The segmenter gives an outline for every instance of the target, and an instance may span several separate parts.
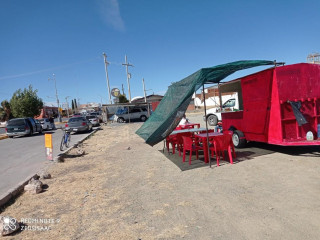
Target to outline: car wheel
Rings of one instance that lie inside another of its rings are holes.
[[[39,134],[42,134],[43,130],[44,129],[40,128]]]
[[[218,119],[216,115],[210,115],[207,117],[207,121],[210,126],[216,126],[218,123]]]
[[[33,134],[33,132],[30,128],[30,132],[28,136],[32,136]]]
[[[144,122],[148,119],[147,118],[145,115],[142,115],[140,118],[141,121]]]
[[[13,136],[9,136],[9,138],[13,138]]]
[[[120,118],[122,117],[118,118],[117,122],[120,123],[124,123],[124,118]]]
[[[235,130],[233,133],[232,137],[232,141],[235,147],[237,148],[241,148],[245,147],[247,142],[244,136],[243,132],[239,131],[240,130]]]

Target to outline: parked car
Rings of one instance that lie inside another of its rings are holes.
[[[67,124],[65,126],[66,130],[69,130],[75,132],[83,132],[92,130],[93,125],[92,124],[91,122],[84,117],[73,117],[69,119]]]
[[[41,125],[43,130],[47,130],[55,128],[52,126],[52,124],[48,118],[42,118],[44,119],[39,119],[39,121]]]
[[[102,117],[100,113],[98,112],[90,112],[92,113],[88,113],[90,114],[88,115],[95,116],[97,117],[99,122],[102,122]]]
[[[135,120],[146,121],[148,117],[148,111],[146,107],[130,107],[128,110],[128,107],[123,107],[125,108],[119,108],[116,113],[114,117],[114,121],[121,123],[131,120]]]
[[[7,136],[13,138],[11,137],[18,136],[24,136],[28,135],[31,136],[34,132],[42,133],[42,127],[39,121],[29,117],[30,118],[15,118],[8,121],[6,129]]]
[[[99,126],[99,120],[97,116],[91,115],[87,115],[86,118],[88,120],[91,122],[93,126]]]

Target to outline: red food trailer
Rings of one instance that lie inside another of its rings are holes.
[[[275,67],[225,83],[221,84],[219,88],[221,92],[238,92],[239,109],[235,111],[222,113],[222,118],[223,130],[233,130],[233,141],[236,147],[244,147],[247,141],[252,141],[263,142],[271,144],[288,146],[307,145],[320,145],[320,65],[314,64],[301,63],[291,65]]]

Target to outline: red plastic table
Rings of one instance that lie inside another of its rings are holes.
[[[190,128],[194,128],[195,127],[200,128],[200,123],[190,123],[186,124],[177,126],[183,128],[181,129]]]
[[[202,140],[203,145],[203,149],[204,153],[205,163],[208,163],[209,161],[208,151],[207,138],[207,133],[202,133],[200,134],[194,134],[195,138],[198,138],[201,142]],[[222,134],[224,133],[216,132],[209,132],[208,135],[208,137],[212,139],[213,138],[216,136],[224,135]]]

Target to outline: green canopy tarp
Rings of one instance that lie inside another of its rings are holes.
[[[197,91],[203,84],[209,83],[213,84],[218,83],[225,78],[236,71],[253,67],[265,65],[274,65],[275,61],[257,60],[247,60],[245,61],[238,61],[212,67],[208,68],[203,68],[178,82],[173,83],[168,89],[164,97],[161,101],[156,110],[150,117],[136,132],[136,133],[146,141],[146,143],[152,146],[158,143],[167,137],[176,127],[179,123],[191,100],[193,93]]]

